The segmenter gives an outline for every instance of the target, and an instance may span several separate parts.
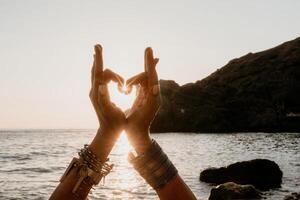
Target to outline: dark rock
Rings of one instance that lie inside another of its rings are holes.
[[[260,199],[261,197],[260,193],[258,190],[257,191],[253,185],[240,185],[232,182],[228,182],[223,184],[217,186],[217,187],[212,188],[209,198],[209,200],[223,200],[242,199]]]
[[[271,49],[257,53],[251,53],[239,58],[233,60],[223,67],[202,80],[194,83],[190,83],[180,86],[175,81],[160,80],[162,103],[161,107],[156,117],[151,126],[151,132],[248,132],[277,132],[281,131],[300,132],[300,41],[300,37]],[[289,113],[295,114],[292,118]]]
[[[282,178],[283,174],[279,167],[275,162],[265,159],[256,159],[254,160],[239,162],[230,165],[226,167],[216,168],[210,168],[203,170],[200,174],[200,181],[210,183],[221,184],[227,182],[234,182],[240,184],[249,184],[253,185],[257,188],[262,190],[266,190],[272,188],[278,188],[281,186]]]
[[[300,192],[298,193],[292,193],[292,194],[285,197],[284,200],[300,200]]]

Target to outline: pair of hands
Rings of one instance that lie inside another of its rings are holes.
[[[143,153],[151,143],[151,139],[149,133],[149,127],[158,110],[160,105],[160,101],[158,79],[157,73],[155,67],[159,60],[158,58],[154,58],[152,49],[148,47],[145,51],[144,60],[145,71],[127,80],[126,83],[127,90],[130,91],[133,86],[137,86],[137,96],[130,110],[125,113],[113,103],[110,100],[110,98],[107,84],[111,81],[117,82],[119,88],[122,88],[125,83],[124,78],[108,69],[103,70],[103,66],[102,47],[98,43],[94,48],[95,52],[91,76],[92,85],[90,93],[90,98],[96,112],[100,125],[101,132],[104,134],[105,138],[109,138],[110,142],[115,142],[122,130],[126,130],[129,141],[138,153]]]

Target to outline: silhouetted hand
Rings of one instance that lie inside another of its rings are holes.
[[[126,84],[128,88],[130,88],[135,85],[138,86],[137,95],[136,99],[132,107],[127,114],[127,123],[125,127],[130,144],[131,143],[138,153],[142,153],[151,143],[151,139],[149,133],[149,128],[159,108],[160,104],[160,97],[159,92],[158,78],[156,70],[156,65],[160,59],[153,57],[153,50],[149,47],[145,49],[144,61],[145,71],[127,80]]]
[[[126,120],[125,115],[121,109],[117,107],[114,103],[111,102],[107,85],[111,80],[117,83],[119,87],[122,87],[124,83],[124,79],[122,77],[108,69],[103,70],[103,66],[102,49],[101,45],[97,44],[94,48],[95,50],[93,67],[92,68],[92,73],[91,77],[92,87],[89,95],[92,103],[97,115],[100,125],[100,129],[103,134],[109,134],[109,138],[113,137],[115,140],[119,136],[120,132],[124,129],[124,127]]]

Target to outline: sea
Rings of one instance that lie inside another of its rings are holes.
[[[199,173],[207,167],[219,167],[228,165],[234,162],[260,158],[270,159],[276,162],[283,172],[283,180],[282,187],[263,192],[264,199],[280,200],[293,192],[300,192],[300,133],[231,133],[223,134],[201,133],[162,133],[152,135],[162,147],[177,168],[182,177],[198,199],[208,199],[212,185],[199,181]],[[83,146],[91,141],[95,134],[96,130],[61,129],[33,130],[0,130],[0,200],[47,200],[58,184],[61,176],[72,159]],[[123,200],[158,199],[156,194],[137,173],[127,161],[127,156],[131,148],[124,133],[123,133],[109,156],[110,162],[115,164],[113,171],[98,185],[90,192],[89,199],[96,200],[118,199]]]

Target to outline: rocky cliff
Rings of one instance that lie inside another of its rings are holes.
[[[180,86],[175,81],[167,80],[160,80],[161,90],[162,105],[151,127],[151,132],[238,132],[261,131],[269,132],[284,131],[295,131],[300,132],[300,38],[284,43],[274,48],[264,51],[256,53],[250,53],[237,59],[233,59],[226,65],[202,80]]]

